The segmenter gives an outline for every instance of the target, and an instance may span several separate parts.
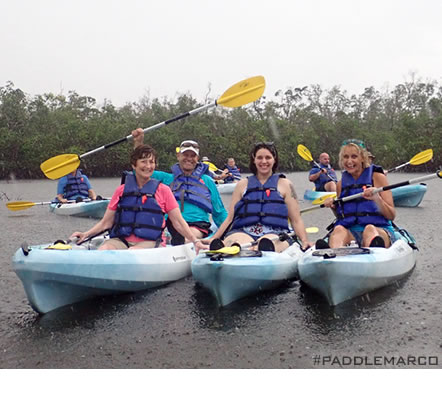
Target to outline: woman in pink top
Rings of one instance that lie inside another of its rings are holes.
[[[145,145],[136,148],[131,155],[131,164],[135,175],[130,174],[126,177],[126,181],[116,189],[102,219],[94,226],[86,232],[74,232],[70,237],[78,237],[78,244],[89,238],[111,228],[111,238],[100,246],[99,250],[138,249],[156,247],[161,240],[162,232],[165,226],[164,214],[167,214],[176,230],[188,240],[194,243],[197,251],[206,248],[195,236],[182,216],[178,204],[169,187],[151,178],[155,169],[157,156],[155,150],[151,146]]]

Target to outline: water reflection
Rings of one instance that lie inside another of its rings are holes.
[[[358,331],[365,322],[377,318],[378,312],[383,318],[387,317],[384,311],[385,305],[392,301],[397,301],[395,298],[403,287],[411,274],[410,272],[408,275],[390,285],[346,301],[335,306],[330,306],[325,298],[315,291],[306,285],[302,283],[299,293],[299,300],[300,306],[305,307],[304,318],[306,327],[315,335],[328,335],[332,333],[338,333],[343,330],[347,332],[358,334]]]
[[[216,330],[226,332],[233,331],[247,326],[254,323],[266,315],[277,311],[275,310],[288,292],[293,288],[295,284],[292,280],[273,290],[267,290],[257,294],[240,299],[224,307],[219,307],[215,298],[209,291],[197,283],[194,286],[194,291],[191,297],[192,312],[200,327],[212,330]]]
[[[96,323],[105,320],[112,320],[122,314],[130,313],[132,309],[135,305],[149,301],[149,297],[154,295],[156,291],[161,289],[160,287],[146,290],[141,292],[113,295],[98,297],[69,305],[64,306],[45,314],[38,314],[34,322],[41,333],[69,330],[73,328],[90,329],[94,329]]]

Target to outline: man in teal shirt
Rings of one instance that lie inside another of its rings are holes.
[[[187,140],[181,143],[177,156],[178,163],[172,166],[172,173],[157,171],[153,173],[152,178],[170,186],[179,204],[183,217],[196,237],[199,238],[206,238],[210,233],[210,214],[212,214],[213,220],[218,227],[222,224],[227,216],[227,212],[214,182],[210,176],[203,172],[207,170],[202,163],[199,162],[199,146],[195,141]],[[184,243],[184,238],[173,228],[172,224],[167,224],[168,229],[172,237],[172,245],[178,245]],[[134,147],[144,143],[144,134],[143,129],[139,128],[131,133],[134,138]]]

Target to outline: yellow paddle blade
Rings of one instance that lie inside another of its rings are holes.
[[[297,151],[300,156],[305,160],[310,162],[313,161],[313,158],[310,152],[304,145],[300,144],[297,147]]]
[[[263,76],[257,76],[241,81],[232,86],[224,92],[220,98],[216,101],[218,105],[221,105],[225,107],[229,107],[233,108],[241,106],[257,100],[261,97],[264,91],[265,87],[265,80]]]
[[[212,171],[218,171],[219,169],[212,163],[208,161],[203,161],[203,163],[208,165],[209,166],[209,170]]]
[[[239,253],[241,249],[239,246],[233,246],[229,247],[225,247],[215,250],[209,250],[205,252],[210,254],[215,253],[220,253],[225,254],[234,255]]]
[[[62,243],[58,243],[56,244],[50,245],[44,249],[59,250],[69,250],[73,247],[67,244]]]
[[[316,199],[311,203],[314,205],[316,205],[323,204],[326,199],[331,198],[335,198],[337,196],[336,193],[331,193],[333,194],[328,194],[320,197]]]
[[[433,158],[433,150],[431,149],[427,149],[414,156],[409,162],[412,165],[419,165],[425,163],[429,161]]]
[[[315,233],[319,232],[319,228],[317,227],[307,227],[306,230],[307,233]]]
[[[37,203],[26,201],[18,201],[14,202],[10,202],[6,204],[7,208],[13,211],[17,211],[26,209],[34,206]]]
[[[80,163],[80,159],[78,155],[74,154],[63,154],[51,158],[43,162],[40,167],[45,176],[52,180],[60,178],[74,171],[79,167]]]

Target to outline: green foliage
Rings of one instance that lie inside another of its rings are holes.
[[[326,150],[331,156],[333,164],[337,167],[337,157],[342,141],[348,138],[358,138],[365,141],[370,151],[377,156],[376,161],[386,168],[391,168],[407,161],[420,151],[430,148],[434,149],[434,162],[412,167],[412,171],[434,169],[441,164],[442,134],[442,87],[436,82],[423,82],[412,75],[410,80],[382,93],[370,86],[359,95],[350,95],[336,86],[327,91],[316,85],[278,90],[271,99],[264,96],[254,103],[237,109],[216,108],[196,116],[185,118],[146,134],[144,142],[152,144],[159,154],[159,169],[169,171],[172,164],[176,162],[175,148],[186,138],[199,141],[202,156],[208,156],[215,165],[222,168],[228,157],[234,157],[241,170],[248,171],[250,148],[258,141],[274,141],[279,151],[281,171],[307,170],[311,166],[296,153],[297,145],[301,143],[309,149],[314,157]],[[81,154],[127,136],[136,127],[148,127],[194,109],[202,105],[190,95],[182,95],[176,100],[143,98],[138,102],[118,108],[107,101],[99,107],[94,99],[71,91],[65,96],[48,93],[31,97],[9,82],[0,89],[0,179],[7,179],[12,176],[19,178],[43,178],[39,164],[55,155],[68,153]],[[126,143],[97,153],[84,159],[80,167],[91,177],[119,176],[122,170],[129,168],[129,155],[133,143]]]

